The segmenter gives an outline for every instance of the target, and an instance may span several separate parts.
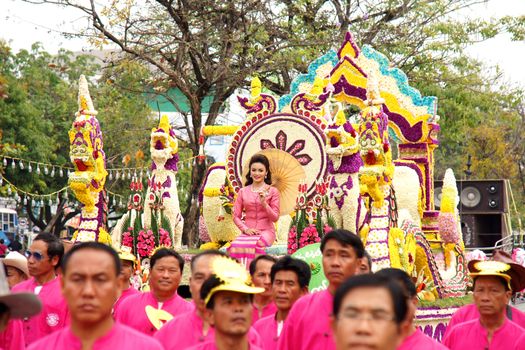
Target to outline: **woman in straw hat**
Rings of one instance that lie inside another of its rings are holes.
[[[11,288],[17,284],[26,280],[30,277],[29,276],[27,261],[27,258],[18,252],[14,251],[7,254],[5,258],[6,259],[2,259],[4,265],[6,269],[7,280],[10,288]]]
[[[271,185],[272,181],[269,161],[267,157],[261,154],[256,154],[250,159],[249,166],[249,171],[246,177],[247,179],[245,186],[239,191],[234,205],[233,220],[242,233],[231,244],[229,251],[230,256],[236,258],[246,266],[258,255],[265,253],[264,248],[272,245],[275,239],[275,228],[274,223],[279,219],[280,209],[280,198],[278,190]]]

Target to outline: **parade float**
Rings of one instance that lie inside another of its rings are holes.
[[[281,210],[282,217],[277,224],[278,238],[275,246],[267,249],[267,253],[278,254],[292,253],[319,241],[325,232],[332,228],[344,228],[359,234],[372,258],[374,270],[389,267],[402,268],[414,277],[423,306],[418,312],[417,321],[425,333],[440,340],[450,317],[464,301],[469,281],[457,209],[457,190],[451,169],[445,175],[440,211],[434,208],[434,152],[438,145],[439,121],[436,98],[423,96],[409,84],[405,73],[391,66],[386,57],[368,45],[358,47],[349,32],[338,51],[331,50],[311,63],[307,74],[299,75],[291,85],[291,93],[278,97],[264,93],[259,79],[253,78],[250,97],[237,99],[247,115],[244,123],[237,126],[204,126],[201,131],[201,145],[209,137],[217,135],[231,135],[231,142],[226,151],[226,162],[212,165],[208,170],[200,198],[202,213],[200,227],[202,237],[211,240],[204,247],[217,247],[234,239],[238,233],[229,210],[237,192],[243,186],[248,160],[253,154],[273,149],[291,156],[304,170],[304,175],[295,192],[296,203],[286,211]],[[314,278],[323,275],[319,263],[312,263]],[[309,259],[316,259],[311,253]]]

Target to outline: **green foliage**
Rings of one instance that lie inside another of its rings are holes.
[[[161,227],[169,233],[169,237],[172,237],[173,233],[172,231],[170,222],[167,217],[162,210],[160,214],[161,218]]]

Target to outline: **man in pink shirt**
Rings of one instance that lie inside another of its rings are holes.
[[[468,265],[470,276],[474,278],[473,296],[475,304],[481,317],[457,325],[450,329],[442,342],[452,350],[461,349],[481,349],[504,350],[513,348],[515,341],[524,334],[525,330],[506,317],[506,307],[511,297],[513,288],[522,288],[525,280],[525,268],[516,264],[509,264],[497,261],[480,261],[472,260]]]
[[[284,324],[290,310],[295,302],[301,297],[308,293],[308,287],[311,276],[311,270],[309,265],[303,261],[286,255],[275,263],[271,269],[272,295],[278,310],[276,313],[265,317],[257,321],[254,325],[254,327],[261,337],[264,350],[273,350],[277,348],[278,340]]]
[[[27,345],[45,336],[66,326],[68,319],[68,311],[66,302],[61,293],[60,278],[56,273],[56,269],[60,263],[64,252],[64,248],[60,240],[50,233],[42,233],[36,236],[26,254],[28,261],[28,270],[31,278],[14,286],[12,291],[27,291],[37,294],[43,306],[42,312],[37,315],[24,320],[24,336]]]
[[[121,265],[121,270],[120,277],[122,281],[122,289],[121,294],[114,306],[114,310],[117,309],[121,302],[130,296],[134,295],[139,294],[139,291],[133,287],[130,283],[130,279],[134,272],[135,264],[136,260],[135,256],[131,253],[131,249],[123,245],[118,253],[120,259]]]
[[[254,286],[264,288],[265,292],[254,295],[253,304],[252,324],[255,324],[259,319],[270,315],[274,315],[277,310],[272,294],[272,287],[270,275],[271,269],[277,260],[277,259],[269,255],[260,255],[250,262],[249,270]]]
[[[253,286],[250,276],[244,267],[234,260],[227,257],[215,257],[212,261],[212,275],[203,283],[200,295],[206,305],[205,318],[209,320],[215,331],[215,340],[203,343],[189,349],[196,350],[225,350],[240,349],[261,350],[258,346],[250,341],[249,332],[251,327],[252,307],[252,295],[263,292],[263,288]]]
[[[149,283],[151,291],[131,296],[125,299],[115,310],[115,319],[120,322],[137,330],[151,336],[166,322],[177,316],[192,310],[192,305],[180,297],[176,292],[181,280],[184,263],[184,259],[176,252],[172,249],[166,248],[160,248],[151,256],[150,263],[150,271]]]
[[[297,350],[320,349],[328,350],[335,349],[335,345],[330,326],[330,320],[332,312],[333,296],[337,288],[348,278],[354,275],[364,255],[364,247],[359,237],[347,230],[339,229],[330,232],[325,235],[321,242],[322,262],[325,275],[329,283],[327,290],[306,295],[298,300],[293,306],[285,322],[278,344],[278,349],[285,350],[293,349]]]
[[[25,350],[25,345],[22,322],[20,319],[38,314],[41,310],[42,306],[40,301],[37,296],[32,293],[20,292],[22,293],[12,293],[10,292],[3,265],[0,262],[0,349],[7,350]]]
[[[62,265],[63,276],[62,281],[62,289],[70,310],[71,320],[70,325],[41,339],[30,345],[29,350],[52,350],[113,349],[145,349],[162,350],[162,346],[155,340],[114,321],[111,314],[113,305],[118,297],[121,289],[121,281],[119,277],[121,267],[118,255],[111,247],[97,242],[85,242],[74,246],[65,256]]]
[[[371,349],[380,350],[395,350],[402,340],[404,335],[405,321],[407,316],[408,306],[406,295],[399,283],[389,278],[375,274],[363,274],[349,278],[338,288],[334,296],[332,326],[337,350]],[[427,350],[428,348],[413,347],[414,350]]]
[[[446,350],[447,348],[435,340],[427,336],[419,329],[415,326],[414,322],[418,301],[416,286],[408,274],[402,270],[394,268],[386,268],[377,272],[376,275],[392,279],[400,284],[407,298],[407,304],[408,310],[405,322],[406,334],[401,344],[397,349],[398,350],[424,349],[427,350]]]

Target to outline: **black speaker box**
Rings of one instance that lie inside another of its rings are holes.
[[[460,200],[459,209],[460,215],[467,213],[485,214],[506,213],[508,209],[506,203],[507,203],[506,184],[504,179],[496,180],[460,180],[456,181]],[[441,192],[443,181],[434,181],[434,196],[435,210],[440,210]]]
[[[503,223],[503,214],[497,213],[495,214],[462,214],[460,218],[461,222],[461,228],[464,242],[466,247],[470,248],[477,247],[494,247],[495,243],[503,237],[504,230]]]

